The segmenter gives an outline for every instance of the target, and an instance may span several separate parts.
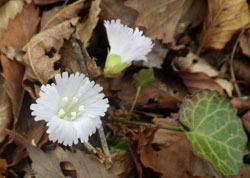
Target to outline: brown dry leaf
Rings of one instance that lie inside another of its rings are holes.
[[[4,79],[1,76],[0,78],[0,143],[2,143],[6,136],[6,135],[7,134],[3,133],[4,129],[8,128],[10,123],[11,123],[12,119],[12,109],[11,102],[8,95],[6,91]]]
[[[25,5],[20,13],[16,15],[14,19],[10,20],[7,30],[0,30],[1,36],[2,34],[2,38],[0,41],[0,48],[6,47],[10,47],[10,46],[17,49],[21,49],[30,39],[34,33],[38,24],[40,19],[39,16],[39,12],[37,8],[32,4],[28,4],[30,5]]]
[[[103,20],[119,19],[123,22],[122,23],[129,25],[134,25],[134,23],[136,19],[137,14],[136,10],[124,6],[124,0],[102,0],[101,5],[100,4],[101,9],[100,18]]]
[[[120,178],[128,178],[133,177],[133,170],[134,166],[129,154],[128,151],[124,150],[114,150],[109,154],[111,154],[112,164],[110,168],[108,170],[112,173]]]
[[[9,21],[15,17],[18,13],[20,13],[23,7],[24,3],[22,0],[17,0],[13,1],[9,1],[1,7],[0,8],[0,27],[1,31],[2,29],[6,30],[8,27]],[[1,32],[0,34],[0,40],[1,38]]]
[[[84,6],[84,1],[86,0],[79,0],[65,7],[63,6],[58,7],[54,7],[53,9],[44,12],[41,21],[41,31],[43,31],[47,29],[57,25],[63,22],[63,21],[71,19],[78,16],[79,12],[81,11]]]
[[[235,74],[237,77],[238,78],[245,81],[248,84],[250,84],[250,61],[246,59],[247,60],[243,59],[244,60],[240,59],[234,59],[233,64],[234,62],[234,70]]]
[[[203,28],[202,42],[203,46],[208,48],[223,49],[225,45],[231,38],[236,31],[242,28],[250,22],[250,14],[248,4],[246,0],[212,0],[208,1],[208,12]]]
[[[161,66],[163,63],[168,51],[167,47],[159,41],[157,40],[154,41],[154,46],[152,50],[147,56],[148,60],[146,62],[145,61],[143,66],[149,67],[150,68],[154,67],[160,69],[161,69]]]
[[[241,118],[241,120],[245,129],[249,134],[250,132],[250,110],[246,112]]]
[[[40,5],[45,5],[54,3],[62,1],[66,1],[64,0],[33,0],[35,4]]]
[[[0,0],[0,6],[1,6],[7,2],[9,0]]]
[[[139,1],[135,0],[126,0],[125,5],[138,11],[138,17],[135,24],[137,26],[141,26],[146,28],[146,34],[153,39],[157,39],[161,40],[165,43],[174,42],[174,38],[178,31],[181,32],[191,23],[194,23],[189,19],[196,20],[196,18],[191,18],[183,19],[181,24],[178,24],[184,16],[190,12],[189,9],[193,7],[196,2],[201,3],[201,1],[193,0],[160,0],[162,1],[143,0]],[[200,9],[195,9],[193,17],[197,16]],[[178,25],[182,28],[184,29],[179,29]],[[200,18],[203,14],[199,14]]]
[[[183,80],[184,83],[187,87],[191,93],[198,91],[196,90],[206,89],[215,90],[222,94],[225,94],[224,89],[226,91],[227,95],[232,96],[233,88],[233,84],[227,80],[222,78],[219,78],[219,71],[209,64],[203,59],[196,55],[192,53],[188,53],[187,56],[183,57],[179,57],[174,59],[171,64],[173,68],[179,75]]]
[[[43,84],[46,83],[49,79],[53,78],[55,74],[56,74],[60,71],[55,69],[55,63],[60,60],[61,56],[59,53],[59,51],[63,45],[65,39],[69,39],[75,29],[74,27],[79,19],[74,17],[73,19],[65,21],[64,22],[44,31],[41,32],[33,37],[29,42],[23,49],[27,53],[23,57],[22,63],[26,66],[26,68],[24,76],[24,80],[37,81]]]
[[[32,161],[32,167],[33,169],[36,173],[36,177],[41,178],[52,178],[65,177],[62,172],[61,169],[60,165],[63,163],[70,163],[74,168],[76,172],[78,178],[87,178],[85,177],[92,178],[116,178],[118,177],[114,175],[108,171],[106,169],[103,164],[102,164],[94,157],[90,155],[84,153],[78,150],[74,153],[69,151],[63,150],[62,148],[58,147],[53,151],[46,153],[45,153],[41,150],[31,145],[28,145],[27,147],[29,154],[30,157]]]
[[[99,17],[98,16],[101,10],[100,7],[101,0],[95,0],[91,2],[91,5],[87,19],[81,23],[78,23],[76,27],[76,31],[75,36],[77,38],[82,42],[84,47],[87,48],[89,44],[90,43],[88,43],[92,35],[92,33],[97,24]]]
[[[12,106],[12,111],[14,118],[13,126],[14,125],[15,125],[19,116],[20,111],[23,99],[23,90],[22,83],[24,71],[24,67],[20,64],[15,61],[9,60],[6,56],[2,55],[0,55],[0,59],[2,68],[2,75],[5,81],[5,83],[6,91],[10,99]]]
[[[248,55],[246,56],[250,57],[250,30],[247,30],[247,31],[243,33],[243,34],[240,38],[240,43],[239,43],[242,50],[243,54]]]
[[[166,177],[177,178],[181,177],[184,178],[188,178],[193,176],[204,177],[220,177],[207,162],[204,161],[197,157],[192,151],[191,147],[188,142],[186,138],[184,133],[180,132],[166,130],[164,129],[160,129],[155,132],[151,132],[147,129],[140,134],[139,143],[139,149],[140,157],[141,161],[145,167],[150,168],[157,172],[161,174],[161,177]],[[160,125],[167,126],[175,127],[179,127],[177,120],[171,119],[166,118],[164,119],[154,119],[153,122]]]
[[[175,82],[176,83],[164,83],[159,80],[157,80],[154,82],[146,85],[142,88],[135,107],[153,109],[159,108],[166,109],[166,108],[171,109],[176,109],[184,97],[186,96],[187,92],[185,87],[179,83]],[[132,103],[134,99],[136,91],[135,86],[134,88],[133,82],[127,82],[123,80],[121,80],[121,81],[115,84],[119,87],[115,90],[120,90],[117,95],[120,100],[121,100],[121,104],[126,106],[129,107]]]

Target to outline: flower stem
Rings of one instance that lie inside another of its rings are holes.
[[[129,115],[131,115],[131,113],[132,113],[134,109],[139,96],[141,90],[141,86],[140,86],[136,88],[136,94],[132,104],[131,108],[129,112]]]
[[[126,124],[139,125],[152,128],[157,128],[157,127],[161,129],[171,130],[174,131],[183,132],[183,129],[179,128],[166,126],[162,126],[150,123],[147,123],[139,121],[134,121],[126,119],[118,119],[120,120],[114,119],[109,119],[104,121],[113,122],[121,122]]]
[[[98,129],[98,131],[101,143],[103,150],[103,151],[108,158],[109,161],[111,161],[110,153],[109,150],[108,146],[104,132],[104,130],[102,126]]]

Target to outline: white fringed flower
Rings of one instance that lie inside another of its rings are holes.
[[[106,60],[105,66],[104,73],[106,76],[118,74],[119,73],[130,65],[132,61],[143,60],[147,60],[147,59],[146,55],[152,50],[153,44],[151,39],[143,35],[143,32],[136,28],[134,30],[126,25],[121,24],[120,20],[119,19],[117,20],[105,21],[104,23],[107,33],[108,39],[110,46],[110,50]]]
[[[82,74],[77,73],[69,75],[68,72],[63,72],[65,73],[55,75],[56,84],[52,84],[42,85],[40,93],[40,97],[36,100],[36,104],[32,104],[30,108],[33,110],[32,114],[35,118],[36,121],[43,120],[47,122],[48,129],[47,132],[49,135],[49,139],[55,142],[57,141],[62,144],[71,146],[73,144],[77,144],[79,139],[83,142],[88,142],[89,136],[96,132],[96,129],[101,127],[101,122],[100,117],[105,115],[108,107],[108,100],[104,98],[104,94],[100,93],[103,88],[99,85],[90,80]]]

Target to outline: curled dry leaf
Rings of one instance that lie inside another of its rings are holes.
[[[44,12],[41,21],[41,31],[43,31],[54,26],[59,24],[66,20],[68,20],[78,16],[79,12],[81,11],[84,6],[84,1],[86,0],[79,0],[65,7],[64,6],[56,7],[48,11]]]
[[[159,80],[157,80],[154,82],[146,85],[142,87],[140,94],[137,101],[136,107],[140,108],[157,109],[155,108],[167,109],[165,108],[172,109],[176,109],[184,97],[187,93],[185,87],[177,83],[164,83]],[[122,79],[120,83],[115,84],[119,86],[118,90],[120,90],[117,95],[123,105],[127,106],[131,105],[134,99],[136,91],[134,84],[131,82],[126,82]]]
[[[137,26],[141,26],[146,28],[146,34],[153,39],[157,39],[161,40],[165,43],[173,42],[177,31],[182,32],[190,23],[194,23],[189,18],[185,19],[184,18],[180,25],[181,18],[186,16],[186,14],[190,13],[189,9],[193,7],[196,2],[201,3],[201,1],[193,0],[159,0],[161,1],[143,0],[139,1],[135,0],[126,0],[125,5],[138,11],[138,17],[135,24]],[[193,10],[194,16],[198,16],[203,17],[202,14],[197,14],[201,10],[197,8],[197,9]],[[196,18],[191,19],[196,21]],[[184,29],[180,29],[180,27],[183,28]]]
[[[236,31],[242,28],[250,22],[250,14],[248,4],[246,0],[209,0],[208,3],[208,12],[203,28],[202,42],[203,46],[208,48],[223,49],[225,45],[231,38]]]
[[[24,3],[22,0],[16,0],[14,1],[9,1],[1,7],[0,8],[0,29],[2,29],[6,30],[8,27],[9,21],[15,17],[18,13],[20,13],[23,7]],[[1,38],[1,32],[0,34],[0,40]]]
[[[78,23],[76,26],[76,30],[75,37],[79,39],[83,44],[85,48],[87,48],[89,44],[88,42],[90,39],[92,35],[92,33],[97,24],[98,20],[99,20],[98,16],[101,10],[100,7],[101,0],[95,0],[91,2],[91,5],[87,19],[81,23]]]
[[[20,13],[17,14],[14,19],[10,19],[7,30],[1,30],[0,28],[0,33],[2,37],[0,41],[0,48],[7,47],[12,47],[17,49],[21,49],[30,39],[34,33],[38,24],[40,20],[39,16],[39,12],[37,8],[32,4],[28,4],[30,5],[26,5],[21,9]],[[11,2],[16,2],[14,1],[8,1]],[[11,10],[7,12],[12,12]]]
[[[102,164],[93,156],[85,154],[85,153],[78,150],[77,149],[75,153],[67,151],[66,151],[59,147],[56,148],[56,150],[46,153],[41,150],[38,148],[31,145],[27,145],[27,150],[28,148],[29,155],[32,161],[32,167],[33,169],[36,173],[36,177],[40,178],[51,177],[65,177],[65,176],[62,171],[60,166],[62,166],[64,162],[65,163],[70,163],[74,168],[76,172],[76,177],[81,178],[95,178],[99,177],[106,178],[118,178],[118,177],[106,170],[106,169],[103,164]]]
[[[4,85],[5,85],[4,79],[1,76],[0,78],[0,143],[2,143],[6,136],[5,133],[3,133],[6,128],[8,128],[10,123],[11,123],[12,119],[12,108],[11,102],[8,95],[7,94],[6,89]]]
[[[197,157],[192,151],[192,149],[187,140],[184,133],[181,132],[171,131],[163,129],[159,129],[155,132],[150,133],[149,129],[145,129],[140,135],[139,140],[139,147],[140,159],[142,163],[145,167],[153,169],[156,172],[160,173],[162,177],[166,177],[177,178],[181,177],[186,178],[194,176],[203,177],[220,177],[207,162],[204,161]],[[164,119],[154,119],[153,122],[162,126],[179,127],[177,120],[166,118]]]
[[[23,49],[27,53],[23,57],[22,63],[24,64],[26,68],[24,76],[24,80],[37,81],[41,83],[47,83],[48,80],[54,77],[55,74],[60,71],[55,69],[55,63],[60,60],[61,56],[59,53],[60,48],[62,47],[65,39],[69,39],[75,29],[74,27],[79,19],[74,17],[73,19],[65,21],[64,22],[44,31],[43,31],[36,35],[31,39],[29,43],[27,43]]]
[[[209,64],[203,59],[196,55],[192,53],[187,53],[189,54],[185,57],[178,57],[173,60],[171,64],[173,68],[179,75],[183,80],[184,84],[187,86],[188,90],[192,93],[198,90],[205,89],[215,90],[222,94],[225,94],[224,90],[226,91],[227,95],[232,96],[233,87],[232,83],[223,78],[219,78],[219,71]]]

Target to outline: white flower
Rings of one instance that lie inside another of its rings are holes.
[[[36,100],[36,104],[32,104],[30,108],[33,110],[32,114],[35,118],[36,121],[43,120],[47,122],[48,129],[47,132],[49,135],[49,139],[55,142],[57,141],[62,144],[71,146],[73,144],[77,144],[79,139],[83,142],[88,142],[89,136],[96,132],[96,129],[101,127],[101,122],[100,117],[105,115],[108,107],[108,100],[104,98],[104,94],[100,93],[103,88],[99,85],[90,80],[82,74],[77,73],[69,75],[68,72],[63,72],[65,73],[55,75],[56,84],[52,84],[42,85],[40,93],[40,97]]]
[[[105,67],[106,71],[104,71],[107,75],[107,72],[111,74],[112,76],[112,73],[118,73],[130,65],[132,61],[143,60],[147,60],[147,59],[146,55],[152,50],[153,44],[151,39],[143,35],[143,32],[136,28],[134,30],[126,25],[121,24],[120,20],[119,19],[117,20],[105,21],[104,24],[107,32],[108,40],[110,45],[110,49],[106,62]],[[120,69],[121,70],[115,69],[112,70],[117,70],[109,72],[115,67]],[[121,62],[122,63],[127,66],[125,66],[121,65]],[[107,61],[109,60],[114,60],[112,61]],[[118,68],[117,65],[120,65]]]

